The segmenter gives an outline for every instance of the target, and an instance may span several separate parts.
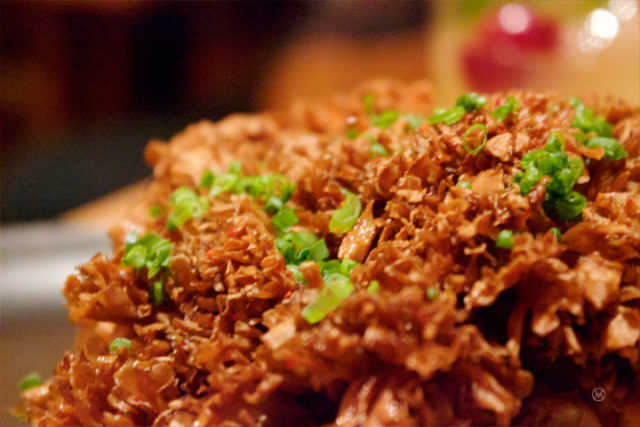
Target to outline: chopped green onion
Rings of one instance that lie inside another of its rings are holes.
[[[556,238],[558,242],[561,242],[562,240],[562,233],[559,228],[555,227],[551,227],[549,230]]]
[[[480,122],[469,127],[465,132],[462,137],[463,142],[463,146],[467,153],[471,155],[475,155],[484,149],[487,141],[487,133],[486,126]],[[483,134],[482,141],[480,145],[473,149],[469,148],[467,144],[467,137],[474,129],[481,129]]]
[[[346,134],[347,138],[351,140],[355,140],[357,138],[358,134],[358,129],[354,126],[348,126],[346,130]]]
[[[405,116],[405,117],[411,128],[414,131],[418,130],[423,124],[427,119],[423,116],[419,115],[409,114]]]
[[[384,157],[388,157],[389,154],[386,148],[381,144],[373,137],[369,135],[368,136],[368,140],[369,139],[371,144],[370,153],[370,157],[373,158]]]
[[[512,242],[513,231],[511,230],[502,230],[498,235],[496,241],[496,247],[507,249],[509,249],[513,248],[513,240]]]
[[[341,274],[348,276],[350,275],[352,269],[359,265],[360,264],[356,261],[352,260],[348,258],[345,258],[341,261],[340,266],[340,270],[339,270]]]
[[[41,376],[36,372],[32,372],[23,377],[20,381],[18,385],[22,391],[41,385],[43,382]]]
[[[380,288],[379,281],[377,280],[372,280],[368,286],[367,288],[367,292],[373,295],[377,295],[379,292]]]
[[[242,171],[242,163],[239,161],[232,161],[230,164],[229,168],[228,173],[236,175],[241,175]]]
[[[109,351],[114,353],[118,353],[120,348],[125,348],[129,349],[130,352],[133,353],[131,341],[125,338],[119,337],[113,340],[109,346]]]
[[[322,261],[328,258],[330,254],[324,239],[320,239],[309,247],[309,259],[317,262]]]
[[[560,219],[566,221],[573,220],[579,217],[582,210],[586,204],[586,198],[572,189],[584,171],[584,165],[581,158],[573,157],[569,158],[564,151],[564,141],[562,135],[558,132],[554,132],[549,138],[543,150],[532,150],[524,155],[521,164],[525,172],[516,174],[514,182],[520,186],[522,196],[528,194],[533,186],[546,174],[552,178],[545,186],[546,192],[543,207],[547,215],[552,215],[555,211]]]
[[[472,112],[481,108],[486,105],[486,98],[474,92],[469,93],[465,93],[459,96],[456,101],[456,106],[462,106],[466,112]]]
[[[517,101],[514,96],[508,95],[506,103],[502,104],[495,109],[492,113],[492,117],[499,122],[502,122],[509,115],[515,111],[518,107]]]
[[[322,275],[325,277],[332,273],[341,273],[341,263],[340,261],[336,259],[331,259],[333,260],[329,260],[319,263]]]
[[[370,118],[374,116],[375,115],[374,108],[375,99],[375,95],[371,94],[367,94],[364,98],[364,107],[366,115],[370,117]]]
[[[281,199],[277,197],[273,196],[272,196],[265,202],[264,207],[265,211],[270,214],[274,214],[283,209],[284,205]]]
[[[332,312],[350,295],[353,290],[353,285],[348,277],[341,274],[332,273],[325,278],[325,285],[316,298],[303,308],[302,313],[303,318],[311,324],[315,324]]]
[[[622,146],[616,139],[607,137],[593,137],[588,140],[585,145],[591,148],[602,147],[604,150],[604,159],[608,161],[613,161],[622,159],[627,157],[628,155],[626,151]]]
[[[127,236],[125,242],[125,251],[121,264],[130,266],[138,270],[147,267],[148,271],[148,278],[152,278],[161,270],[168,267],[171,257],[171,252],[172,248],[170,240],[162,238],[152,233],[147,233],[138,239],[136,232],[133,229]]]
[[[288,270],[292,272],[296,280],[297,280],[302,283],[307,283],[307,282],[304,276],[299,270],[298,266],[294,264],[287,264],[286,267]]]
[[[197,195],[194,191],[187,187],[180,187],[174,191],[170,197],[170,203],[174,208],[167,218],[166,228],[171,231],[182,225],[189,219],[202,217],[207,211],[209,207],[208,201],[205,197]]]
[[[428,119],[428,124],[434,124],[443,122],[448,125],[451,125],[461,120],[466,113],[464,107],[460,106],[456,106],[449,110],[441,108],[434,109],[433,114]]]
[[[155,305],[161,305],[164,301],[164,297],[163,282],[160,280],[158,280],[153,282],[152,289],[152,303]]]
[[[286,207],[282,209],[272,217],[272,223],[277,229],[281,230],[285,230],[294,225],[298,222],[298,218],[293,209]]]
[[[205,170],[202,175],[201,177],[200,186],[201,188],[210,189],[215,179],[215,176],[211,170]]]
[[[543,207],[548,215],[549,214],[554,211],[557,213],[559,220],[568,221],[574,220],[580,217],[583,208],[586,206],[587,200],[583,195],[575,191],[570,191],[569,193],[557,198],[551,198],[543,203]]]
[[[433,300],[437,297],[439,293],[439,289],[436,287],[429,287],[427,290],[427,296],[429,300]]]
[[[376,116],[372,120],[372,125],[379,128],[383,129],[387,129],[396,122],[399,117],[399,112],[392,110],[387,110]]]
[[[456,187],[462,188],[470,190],[472,187],[471,183],[469,182],[463,181],[459,181],[456,185]]]
[[[346,196],[343,205],[338,209],[334,210],[330,222],[329,227],[332,233],[337,234],[345,233],[353,228],[359,217],[361,212],[361,203],[358,197],[354,194],[342,188],[342,193]]]
[[[162,212],[162,210],[160,206],[158,205],[152,205],[149,211],[149,215],[154,218],[160,216]]]
[[[585,108],[583,102],[575,97],[570,100],[575,109],[575,115],[572,123],[572,127],[579,129],[585,133],[596,132],[599,136],[608,137],[612,136],[612,130],[613,126],[607,122],[605,117],[601,115],[597,116],[594,116],[594,109],[590,108]]]

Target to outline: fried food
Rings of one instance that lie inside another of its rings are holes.
[[[640,110],[617,100],[572,101],[526,90],[488,95],[463,94],[451,109],[435,109],[429,84],[375,81],[325,103],[297,102],[286,112],[231,116],[218,123],[203,122],[192,125],[168,143],[150,142],[144,156],[154,169],[144,200],[132,211],[131,220],[112,229],[113,255],[98,254],[67,279],[64,290],[71,320],[79,325],[77,349],[66,353],[49,381],[23,392],[22,413],[35,425],[339,425],[631,425],[638,420],[640,320]]]

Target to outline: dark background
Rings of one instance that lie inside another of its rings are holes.
[[[143,163],[142,150],[151,138],[167,139],[190,123],[204,118],[215,120],[235,111],[257,111],[271,102],[263,96],[275,84],[283,84],[273,67],[294,41],[311,34],[330,33],[340,38],[356,40],[409,29],[421,29],[428,5],[421,2],[329,2],[322,6],[314,2],[90,2],[78,1],[56,2],[1,1],[0,49],[2,85],[1,98],[1,221],[8,222],[49,218],[149,175],[150,171]],[[419,75],[425,70],[417,69],[414,74]]]

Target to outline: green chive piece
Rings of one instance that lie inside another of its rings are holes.
[[[360,265],[357,261],[352,260],[348,258],[344,258],[341,262],[340,264],[340,268],[339,272],[344,275],[349,276],[350,276],[351,270],[357,266]]]
[[[548,215],[552,212],[556,212],[559,219],[563,221],[571,221],[579,218],[583,209],[587,203],[587,199],[581,194],[575,191],[570,191],[568,194],[555,198],[551,198],[543,203],[543,207]]]
[[[152,296],[153,294],[152,301],[153,305],[162,305],[164,301],[164,293],[163,284],[162,280],[158,280],[153,282],[152,289]]]
[[[481,108],[485,106],[487,102],[485,97],[473,92],[469,93],[465,93],[459,96],[456,101],[456,106],[462,106],[466,112],[472,112]]]
[[[379,128],[383,129],[387,129],[396,122],[399,117],[399,112],[392,110],[387,110],[376,116],[372,120],[372,125]]]
[[[377,295],[379,293],[380,289],[380,285],[378,280],[372,280],[369,284],[367,288],[367,292],[373,295]]]
[[[359,198],[354,194],[342,188],[342,193],[346,196],[343,205],[338,209],[334,210],[330,222],[329,227],[332,233],[337,234],[342,234],[352,229],[356,223],[360,215],[362,207]]]
[[[601,115],[595,117],[594,109],[590,108],[585,108],[583,102],[577,98],[573,98],[569,101],[574,107],[575,111],[575,115],[571,126],[580,130],[585,133],[595,132],[598,135],[604,137],[608,137],[612,136],[612,132],[613,126],[607,122],[605,117]]]
[[[212,186],[215,179],[215,176],[211,170],[205,170],[201,176],[200,187],[206,189],[210,189]]]
[[[513,241],[512,239],[513,235],[513,231],[511,230],[502,230],[498,235],[496,241],[496,247],[507,249],[512,249],[513,247]]]
[[[236,160],[231,162],[229,168],[228,173],[239,176],[242,172],[242,164],[241,162]]]
[[[20,381],[18,385],[22,391],[41,385],[43,382],[40,374],[36,372],[32,372],[24,376]]]
[[[436,287],[429,287],[427,290],[427,296],[429,300],[434,300],[439,294],[439,289]]]
[[[351,140],[355,140],[358,136],[358,129],[354,126],[348,126],[346,130],[346,134],[347,138]]]
[[[285,230],[294,225],[298,222],[298,218],[293,209],[286,207],[282,209],[272,217],[272,223],[277,229],[281,230]]]
[[[162,211],[161,207],[158,205],[154,205],[150,208],[149,213],[149,215],[154,218],[159,216],[161,215]]]
[[[463,142],[463,146],[466,152],[471,155],[475,155],[482,151],[486,145],[487,139],[487,133],[486,126],[480,122],[469,127],[464,133],[462,137]],[[470,133],[476,129],[481,129],[483,134],[482,143],[477,147],[473,149],[469,148],[467,144],[467,138]]]
[[[164,239],[152,233],[147,233],[138,239],[136,232],[133,229],[127,236],[125,242],[125,250],[122,262],[123,265],[130,266],[137,270],[147,267],[148,271],[148,278],[155,276],[160,270],[168,268],[172,247],[169,239]]]
[[[425,122],[427,120],[424,116],[412,114],[409,114],[405,116],[405,117],[411,128],[414,131],[418,130]]]
[[[472,187],[470,182],[463,181],[459,181],[456,185],[456,187],[458,187],[466,189],[471,190]]]
[[[364,98],[364,107],[366,115],[370,117],[370,118],[374,116],[375,114],[374,109],[375,99],[375,95],[371,94],[367,94]]]
[[[320,239],[309,247],[309,259],[317,262],[322,261],[330,257],[329,251],[327,247],[324,239]]]
[[[325,280],[325,285],[314,300],[302,309],[302,315],[305,320],[311,324],[315,324],[332,312],[350,295],[353,290],[353,285],[349,278],[341,274],[329,274]]]
[[[166,228],[171,231],[182,225],[188,220],[194,218],[201,218],[208,211],[209,207],[208,201],[205,197],[199,196],[192,190],[187,187],[180,187],[174,191],[170,197],[170,203],[173,207],[173,210],[167,218]]]
[[[130,340],[125,338],[119,337],[113,340],[109,346],[109,351],[113,353],[118,353],[120,348],[125,348],[129,349],[130,352],[133,353],[132,344]]]
[[[627,157],[628,153],[616,139],[608,137],[593,137],[588,140],[585,145],[591,148],[602,147],[604,150],[604,160],[611,161],[619,160]]]
[[[492,116],[496,121],[501,122],[503,121],[519,107],[517,100],[513,96],[509,95],[507,99],[506,103],[500,105],[492,112]]]
[[[461,106],[456,106],[449,110],[441,108],[434,109],[433,114],[428,119],[428,123],[431,124],[441,123],[442,122],[449,125],[456,123],[462,119],[466,113],[466,110]]]
[[[381,144],[373,137],[369,135],[368,134],[368,138],[371,144],[370,153],[370,157],[373,158],[383,157],[387,157],[390,155],[389,154],[386,148]]]
[[[294,276],[296,280],[304,284],[308,283],[307,282],[304,276],[299,270],[298,266],[294,264],[286,264],[286,268],[293,273]]]
[[[562,233],[559,228],[555,227],[551,227],[549,230],[556,238],[558,242],[561,242],[562,240]]]

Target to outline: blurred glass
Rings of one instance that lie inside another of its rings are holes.
[[[597,94],[618,96],[634,104],[640,103],[640,21],[638,0],[583,1],[536,1],[502,2],[482,0],[451,1],[434,2],[434,18],[429,32],[430,58],[433,69],[433,77],[443,103],[449,103],[461,92],[472,89],[482,91],[507,90],[514,88],[530,88],[545,91],[554,91],[565,96]]]

